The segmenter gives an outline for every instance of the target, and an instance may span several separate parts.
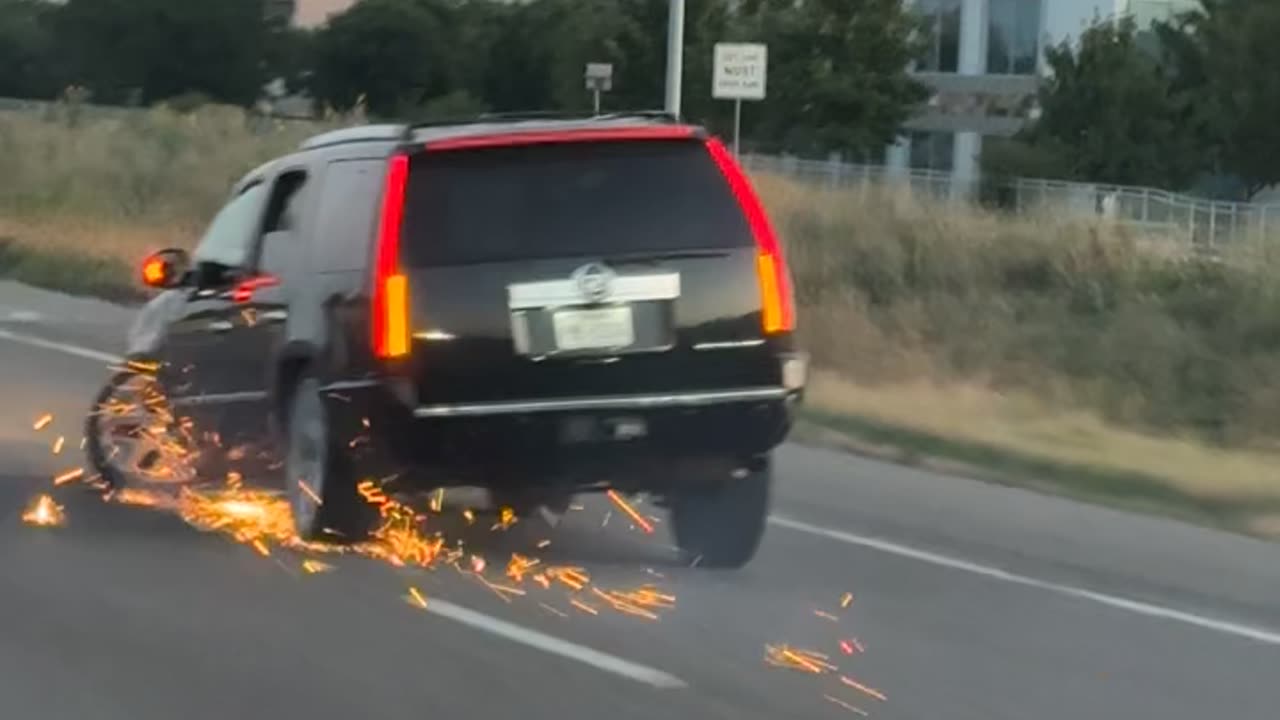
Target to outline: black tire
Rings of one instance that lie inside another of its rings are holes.
[[[744,477],[706,483],[670,496],[671,520],[677,545],[688,560],[702,567],[722,569],[740,569],[750,562],[757,552],[765,531],[770,504],[772,480],[772,461],[766,456]]]
[[[303,540],[311,542],[354,543],[367,539],[377,519],[377,510],[359,495],[354,471],[332,435],[332,426],[320,392],[320,382],[307,374],[297,382],[289,396],[284,422],[285,480],[296,533]]]

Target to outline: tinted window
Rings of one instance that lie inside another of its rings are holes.
[[[258,224],[262,217],[263,203],[266,192],[265,186],[261,183],[251,187],[229,202],[214,218],[193,253],[193,258],[198,262],[210,262],[230,267],[243,267],[249,264],[253,243],[257,236]]]
[[[631,141],[578,143],[425,153],[415,157],[411,166],[401,259],[411,266],[421,266],[564,256],[720,248],[752,244],[749,228],[723,176],[701,143],[690,141]]]
[[[1039,52],[1040,14],[1040,3],[1026,0],[992,0],[989,11],[987,72],[993,74],[1035,74]]]
[[[926,54],[919,64],[917,69],[924,72],[956,72],[958,68],[961,20],[961,0],[920,0],[916,8],[925,18],[928,24],[928,41]]]
[[[376,214],[386,162],[378,159],[333,161],[328,167],[323,182],[318,221],[315,232],[316,238],[315,249],[318,271],[347,271],[364,269],[374,228]]]

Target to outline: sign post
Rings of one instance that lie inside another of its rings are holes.
[[[594,114],[598,116],[601,111],[601,94],[612,89],[613,66],[609,63],[587,63],[585,74],[586,89],[593,93]]]
[[[735,102],[733,148],[735,156],[740,154],[741,108],[743,100],[758,101],[766,98],[767,56],[767,46],[763,44],[745,43],[717,43],[714,48],[713,77],[713,98],[731,100]]]

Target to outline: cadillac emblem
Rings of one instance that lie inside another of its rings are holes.
[[[586,302],[594,304],[602,303],[608,300],[613,294],[613,287],[616,274],[613,270],[600,263],[589,263],[578,268],[572,273],[571,278],[577,288],[579,293]]]

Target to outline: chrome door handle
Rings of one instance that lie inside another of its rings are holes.
[[[223,320],[209,322],[207,326],[208,330],[215,333],[224,333],[233,329],[233,323]]]

